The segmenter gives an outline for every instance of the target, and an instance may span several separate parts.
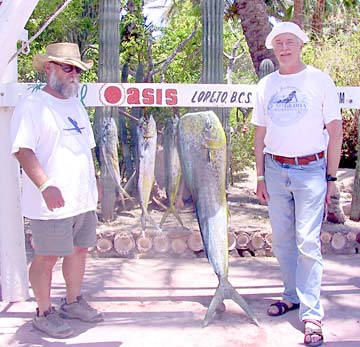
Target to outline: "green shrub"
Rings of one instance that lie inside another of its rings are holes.
[[[254,167],[255,158],[254,155],[254,137],[255,127],[250,124],[251,119],[251,115],[241,115],[240,117],[237,109],[237,114],[230,118],[231,132],[231,139],[230,145],[231,149],[230,168],[230,182],[232,185],[237,175],[247,167]]]
[[[306,44],[304,48],[303,57],[305,63],[312,65],[328,73],[333,79],[337,86],[360,86],[360,32],[348,33],[341,33],[324,39],[320,42],[314,42]],[[343,129],[344,133],[341,158],[340,167],[355,167],[357,156],[357,132],[359,111],[342,109],[343,121]]]

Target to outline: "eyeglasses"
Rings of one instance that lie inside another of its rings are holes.
[[[80,74],[82,71],[82,69],[76,66],[67,64],[62,64],[54,62],[51,62],[57,65],[61,68],[63,72],[67,73],[71,73],[74,69],[76,73],[76,74]]]

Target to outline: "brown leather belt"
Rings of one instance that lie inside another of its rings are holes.
[[[272,158],[273,159],[278,162],[283,164],[296,165],[306,165],[310,163],[311,162],[316,161],[323,158],[324,156],[324,151],[318,153],[306,156],[298,157],[286,157],[277,155],[269,154]]]

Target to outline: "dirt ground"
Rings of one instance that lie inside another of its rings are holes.
[[[99,258],[94,254],[88,259],[82,293],[94,307],[104,312],[105,321],[96,325],[75,320],[70,321],[75,335],[63,340],[52,339],[36,331],[31,324],[36,303],[33,296],[25,302],[9,303],[0,302],[0,346],[19,347],[69,347],[213,347],[299,347],[303,346],[303,327],[295,311],[281,317],[268,317],[265,312],[269,304],[280,297],[283,289],[278,263],[274,257],[229,257],[229,280],[250,305],[261,324],[258,328],[232,300],[226,300],[226,311],[217,317],[210,326],[202,329],[202,323],[209,303],[217,285],[217,280],[212,268],[203,256],[196,259],[174,258],[134,259]],[[358,254],[346,255],[329,255],[325,256],[325,268],[322,287],[322,300],[326,314],[324,322],[325,347],[360,347],[360,324],[359,301],[360,279],[359,275],[360,258]],[[266,207],[258,204],[254,192],[256,180],[254,170],[248,170],[234,187],[230,188],[228,197],[231,216],[229,222],[230,230],[270,230]],[[140,211],[137,207],[129,211],[120,212],[116,221],[109,223],[99,223],[99,233],[108,230],[130,230],[135,233],[140,232]],[[180,211],[188,230],[180,227],[176,219],[170,216],[163,229],[174,234],[198,228],[191,204]],[[342,204],[350,203],[354,170],[340,170],[338,176]],[[60,262],[55,266],[51,291],[54,305],[57,307],[65,292]],[[159,209],[152,209],[154,220],[160,221],[163,212]],[[345,224],[359,229],[358,224],[347,220]]]

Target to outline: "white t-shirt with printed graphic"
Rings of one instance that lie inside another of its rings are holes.
[[[23,173],[22,188],[22,211],[24,216],[33,219],[60,219],[69,217],[89,211],[96,210],[98,195],[91,150],[95,145],[94,137],[87,113],[81,103],[76,98],[62,99],[57,98],[43,91],[38,91],[20,101],[13,114],[11,131],[12,145],[12,153],[16,153],[21,148],[29,148],[34,152],[46,174],[52,180],[52,184],[60,189],[66,205],[53,211],[48,210],[41,193],[25,173]]]
[[[311,66],[307,67],[299,73],[283,75],[276,71],[270,74],[259,81],[255,98],[253,114],[251,122],[255,125],[266,127],[266,134],[264,139],[265,147],[264,152],[289,157],[305,156],[327,150],[327,133],[324,129],[324,125],[336,119],[341,120],[340,108],[335,85],[329,75]]]

